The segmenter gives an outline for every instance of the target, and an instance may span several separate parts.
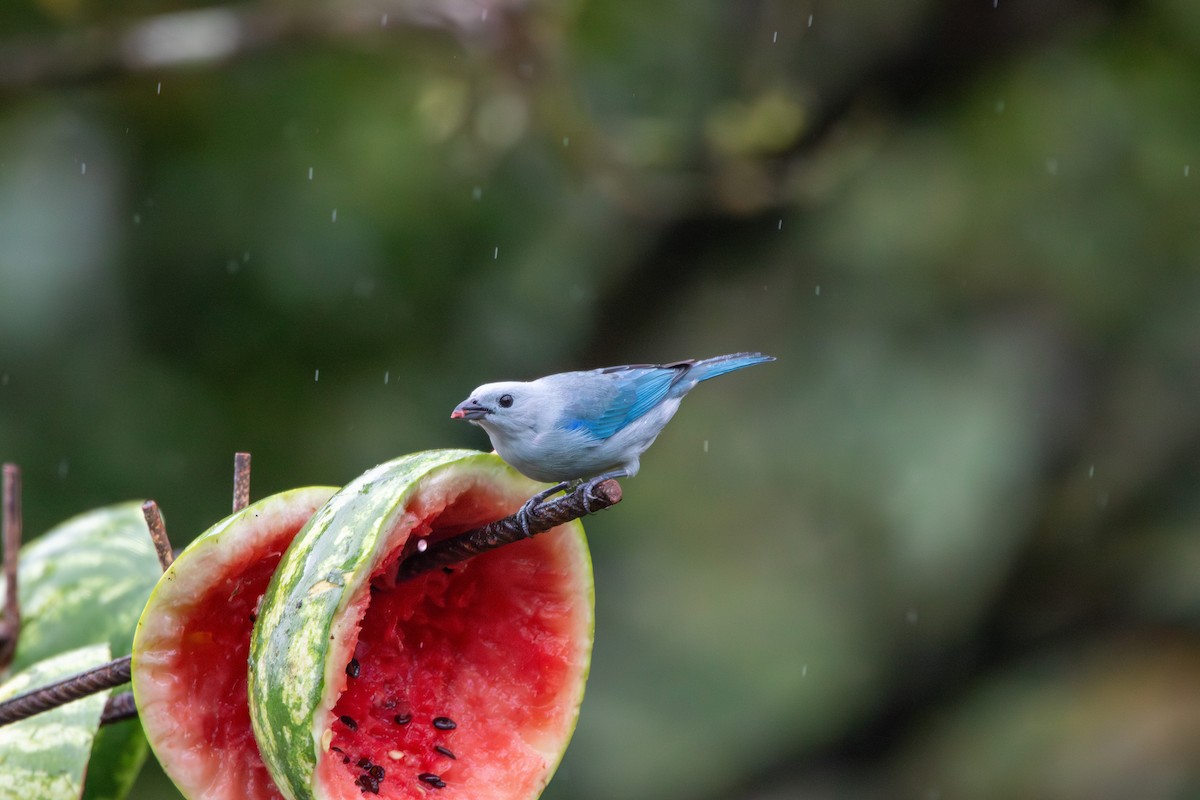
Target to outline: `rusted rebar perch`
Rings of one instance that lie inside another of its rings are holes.
[[[30,692],[0,704],[0,726],[18,721],[90,694],[119,686],[130,680],[130,655]],[[406,581],[431,570],[461,562],[481,553],[527,538],[519,513],[430,545],[426,551],[414,554],[403,562],[398,570],[397,581]],[[622,499],[621,486],[614,480],[607,480],[590,489],[584,484],[560,498],[536,506],[528,515],[528,536],[536,535],[575,519],[615,505]],[[112,699],[105,710],[104,722],[118,721],[129,717],[128,701],[119,696]]]

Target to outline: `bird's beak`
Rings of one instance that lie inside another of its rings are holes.
[[[481,419],[488,415],[491,411],[485,407],[477,403],[472,400],[468,400],[456,407],[450,416],[451,419],[461,419],[470,421]]]

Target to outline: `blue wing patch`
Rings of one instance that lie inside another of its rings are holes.
[[[592,413],[580,413],[563,427],[570,429],[584,430],[597,439],[606,439],[656,406],[666,397],[671,387],[687,369],[660,368],[656,369],[632,369],[619,373],[614,379],[620,388],[606,400],[605,407],[589,409]]]

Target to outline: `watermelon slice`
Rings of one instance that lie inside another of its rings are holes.
[[[249,691],[251,717],[263,759],[287,798],[456,798],[460,800],[511,800],[537,797],[552,775],[575,726],[590,660],[593,618],[592,575],[582,526],[576,522],[396,585],[391,579],[401,558],[429,543],[511,514],[541,486],[518,474],[493,454],[440,449],[381,464],[340,491],[305,525],[280,563],[263,601],[251,648]]]
[[[164,770],[185,796],[196,800],[281,798],[262,762],[253,738],[246,699],[246,665],[252,629],[259,603],[278,562],[295,535],[335,490],[326,486],[293,490],[261,500],[217,523],[188,546],[160,578],[137,624],[133,645],[132,683],[141,723]]]

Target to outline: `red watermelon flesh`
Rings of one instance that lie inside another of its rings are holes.
[[[576,718],[583,688],[580,674],[581,642],[590,643],[590,569],[580,570],[581,538],[562,529],[503,548],[388,588],[400,554],[388,556],[372,576],[373,586],[355,605],[367,600],[342,692],[333,709],[332,736],[317,768],[317,782],[324,796],[349,800],[377,794],[387,798],[490,798],[535,797],[547,781]],[[406,510],[418,520],[401,550],[406,557],[423,537],[428,544],[510,514],[521,496],[479,483],[451,500],[432,492]]]
[[[316,486],[272,496],[220,522],[187,547],[158,583],[140,620],[134,642],[133,683],[139,714],[148,738],[163,767],[183,794],[193,800],[235,798],[270,800],[283,798],[263,763],[252,732],[247,701],[247,664],[252,629],[260,600],[289,542],[335,489]]]

